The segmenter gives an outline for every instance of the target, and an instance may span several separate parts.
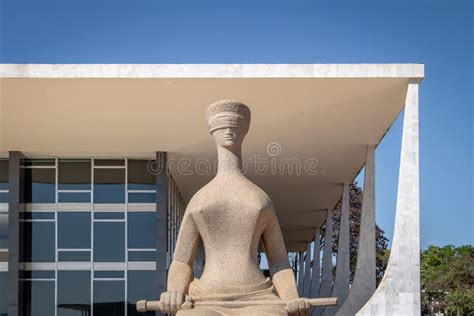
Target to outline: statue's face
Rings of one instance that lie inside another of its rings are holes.
[[[242,130],[242,128],[230,126],[213,130],[212,135],[217,145],[223,147],[228,148],[232,148],[241,145],[245,135]]]

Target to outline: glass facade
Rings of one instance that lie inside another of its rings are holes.
[[[21,165],[24,175],[24,194],[25,210],[20,213],[20,277],[19,286],[21,295],[20,306],[25,315],[37,316],[48,315],[89,315],[154,315],[155,313],[136,313],[135,304],[138,299],[157,299],[156,244],[156,180],[154,175],[148,171],[148,160],[123,158],[103,159],[74,159],[48,158],[44,159],[24,159]],[[8,160],[0,160],[0,316],[7,315],[7,279],[8,193]],[[175,239],[184,207],[176,187],[169,191],[169,238]],[[168,240],[169,256],[175,241]]]

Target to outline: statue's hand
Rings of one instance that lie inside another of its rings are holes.
[[[310,313],[311,306],[307,300],[299,298],[291,301],[287,304],[286,308],[289,316],[308,316]]]
[[[163,313],[168,313],[173,314],[177,313],[178,309],[179,311],[185,300],[185,296],[182,292],[174,291],[166,291],[168,292],[163,292],[160,297],[160,311]]]

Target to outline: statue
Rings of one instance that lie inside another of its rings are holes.
[[[179,316],[196,315],[307,315],[310,308],[308,300],[299,298],[293,272],[289,265],[287,253],[279,224],[271,201],[267,194],[243,175],[241,153],[242,143],[250,124],[250,109],[245,105],[235,101],[220,101],[209,106],[206,111],[206,118],[210,131],[217,145],[218,161],[218,170],[215,178],[196,193],[189,202],[180,228],[173,260],[169,269],[167,292],[162,293],[156,309],[166,313],[175,313]],[[205,266],[201,278],[193,278],[192,267],[200,242],[203,242],[205,253]],[[266,254],[269,264],[271,278],[264,278],[256,258],[260,242]],[[191,298],[194,303],[194,308],[185,309],[186,297]],[[147,310],[147,302],[137,303],[137,309]],[[222,304],[200,304],[207,301],[222,302]],[[274,304],[282,301],[285,304]]]

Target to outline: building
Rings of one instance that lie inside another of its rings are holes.
[[[186,203],[199,188],[213,177],[215,149],[203,119],[204,109],[213,102],[223,99],[235,99],[249,105],[252,111],[252,126],[246,139],[243,156],[248,177],[266,191],[273,199],[288,250],[301,256],[298,274],[298,285],[303,296],[338,296],[337,308],[315,310],[317,315],[415,315],[420,311],[419,289],[418,112],[418,86],[424,75],[424,66],[419,64],[360,65],[22,65],[0,64],[0,155],[0,302],[0,315],[136,315],[134,304],[137,298],[155,299],[166,286],[166,270],[172,258],[175,239]],[[404,110],[404,116],[398,196],[391,258],[383,281],[375,291],[375,245],[373,240],[375,225],[375,149],[399,113]],[[336,277],[332,279],[332,248],[323,251],[321,273],[319,264],[310,265],[310,260],[319,261],[311,246],[338,201],[342,199],[343,215],[348,213],[348,185],[365,165],[365,173],[361,241],[354,284],[349,290],[348,218],[341,223],[340,250],[337,258]]]

